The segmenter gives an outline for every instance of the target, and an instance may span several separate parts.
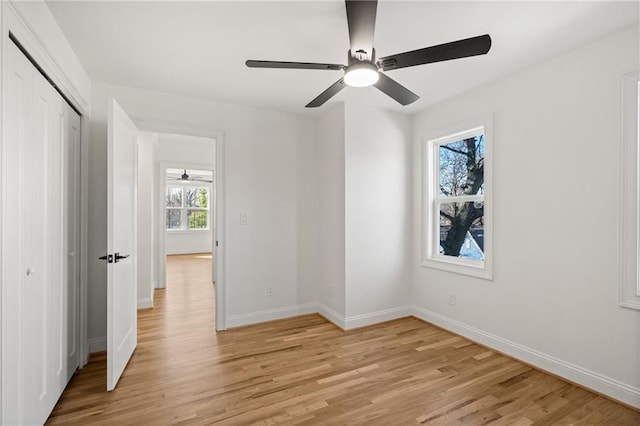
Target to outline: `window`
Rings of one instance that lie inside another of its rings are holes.
[[[166,193],[166,230],[204,230],[209,229],[209,188],[200,186],[167,186]]]
[[[490,250],[491,246],[489,213],[490,207],[488,198],[490,181],[488,150],[488,138],[486,126],[482,125],[469,130],[447,133],[443,136],[426,140],[425,145],[425,237],[423,265],[460,273],[491,279]]]

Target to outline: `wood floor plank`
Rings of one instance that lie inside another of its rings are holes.
[[[167,270],[168,288],[156,291],[154,308],[138,311],[138,346],[115,391],[106,393],[106,355],[93,353],[89,364],[75,375],[49,418],[48,424],[89,425],[250,425],[378,425],[441,424],[544,425],[569,424],[640,425],[640,413],[489,350],[458,336],[414,318],[406,318],[360,329],[344,332],[317,314],[233,329],[219,333],[214,332],[214,288],[211,283],[210,257],[185,255],[169,257]]]

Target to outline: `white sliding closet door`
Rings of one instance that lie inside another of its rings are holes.
[[[66,342],[66,347],[63,353],[66,358],[66,367],[65,386],[80,364],[79,335],[79,314],[80,256],[78,252],[80,245],[80,140],[81,121],[79,116],[65,101],[65,135],[63,143],[64,151],[63,189],[65,210],[64,221],[65,237],[63,241],[66,258],[63,280],[65,284],[63,297],[65,318],[63,342]]]
[[[5,75],[7,76],[6,123],[7,132],[4,144],[3,172],[5,185],[2,219],[3,237],[3,287],[2,304],[3,326],[2,389],[4,404],[2,424],[40,424],[44,423],[79,363],[76,334],[78,293],[77,266],[74,259],[77,245],[77,175],[77,154],[79,131],[79,117],[13,43],[9,42]],[[73,214],[67,215],[70,204],[74,205]]]

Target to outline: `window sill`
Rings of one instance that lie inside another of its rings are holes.
[[[181,229],[179,230],[166,230],[164,231],[168,234],[187,234],[200,233],[212,231],[209,229],[193,229],[185,230]]]
[[[482,263],[479,262],[475,263],[435,258],[429,258],[422,261],[421,266],[427,268],[436,269],[444,271],[473,277],[491,281],[493,280],[493,275],[491,269],[490,269],[486,260]]]

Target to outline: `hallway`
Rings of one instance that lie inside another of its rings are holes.
[[[211,282],[211,254],[196,254],[192,255],[176,255],[167,257],[167,288],[155,290],[154,309],[138,310],[138,346],[115,391],[111,393],[106,393],[106,352],[93,354],[88,365],[73,377],[51,415],[47,424],[102,424],[106,423],[133,424],[165,424],[169,422],[168,412],[181,419],[179,406],[191,401],[193,389],[190,383],[199,379],[212,360],[203,355],[212,351],[218,344],[214,326],[215,312],[214,287]]]

